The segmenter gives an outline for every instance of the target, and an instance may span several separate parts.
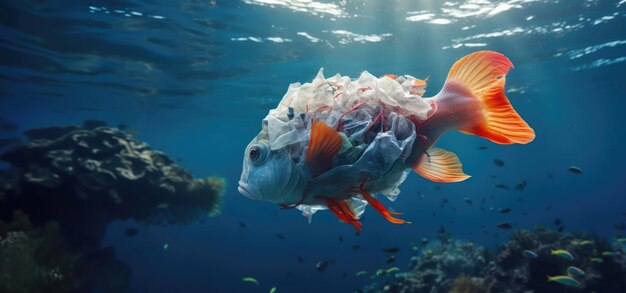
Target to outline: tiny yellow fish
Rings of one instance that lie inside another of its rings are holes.
[[[591,257],[590,261],[596,263],[602,263],[603,261],[603,259],[596,257],[592,258]]]
[[[626,238],[624,237],[619,237],[621,238],[616,238],[616,241],[620,243],[626,243]]]
[[[356,273],[357,278],[358,276],[362,276],[367,275],[367,272],[365,271],[360,271]]]
[[[381,269],[378,269],[376,272],[376,277],[379,277],[385,274],[385,270]]]
[[[589,245],[593,244],[593,241],[589,240],[584,240],[579,243],[582,246]]]
[[[246,277],[242,278],[243,283],[244,282],[248,282],[253,283],[257,285],[261,285],[260,284],[255,278],[249,277]]]
[[[269,292],[270,293],[274,293],[278,292],[277,288],[275,286],[271,288]]]
[[[166,242],[163,246],[163,250],[166,251],[168,250],[169,246],[168,242],[167,244]]]
[[[551,255],[555,255],[570,261],[572,261],[574,258],[572,254],[566,250],[560,249],[556,249],[558,250],[551,250]]]
[[[547,276],[548,280],[546,281],[551,282],[555,282],[569,286],[576,287],[580,287],[580,282],[576,280],[569,276],[559,275],[557,276]]]
[[[607,257],[611,257],[615,256],[615,253],[614,253],[610,251],[604,251],[606,252],[602,252],[601,255]]]
[[[401,270],[397,267],[392,267],[388,269],[387,268],[386,273],[389,274],[393,272],[399,271]]]

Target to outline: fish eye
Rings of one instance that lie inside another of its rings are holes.
[[[263,161],[265,158],[267,154],[265,146],[260,144],[256,144],[251,146],[248,150],[247,154],[250,160],[255,163],[259,163]]]

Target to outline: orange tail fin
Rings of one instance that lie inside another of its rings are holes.
[[[533,140],[535,136],[534,130],[522,119],[512,106],[504,93],[505,75],[513,65],[508,58],[501,54],[493,51],[481,51],[467,55],[456,62],[451,68],[442,92],[457,93],[479,99],[482,112],[482,119],[465,128],[460,129],[461,132],[475,135],[486,138],[498,144],[527,143]]]

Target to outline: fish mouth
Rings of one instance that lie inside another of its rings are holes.
[[[260,197],[249,191],[249,187],[245,182],[239,181],[238,191],[245,196],[251,199],[257,200],[261,198]]]

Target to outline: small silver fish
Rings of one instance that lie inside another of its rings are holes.
[[[536,258],[539,256],[536,253],[530,250],[525,250],[524,249],[523,254],[526,258]]]

